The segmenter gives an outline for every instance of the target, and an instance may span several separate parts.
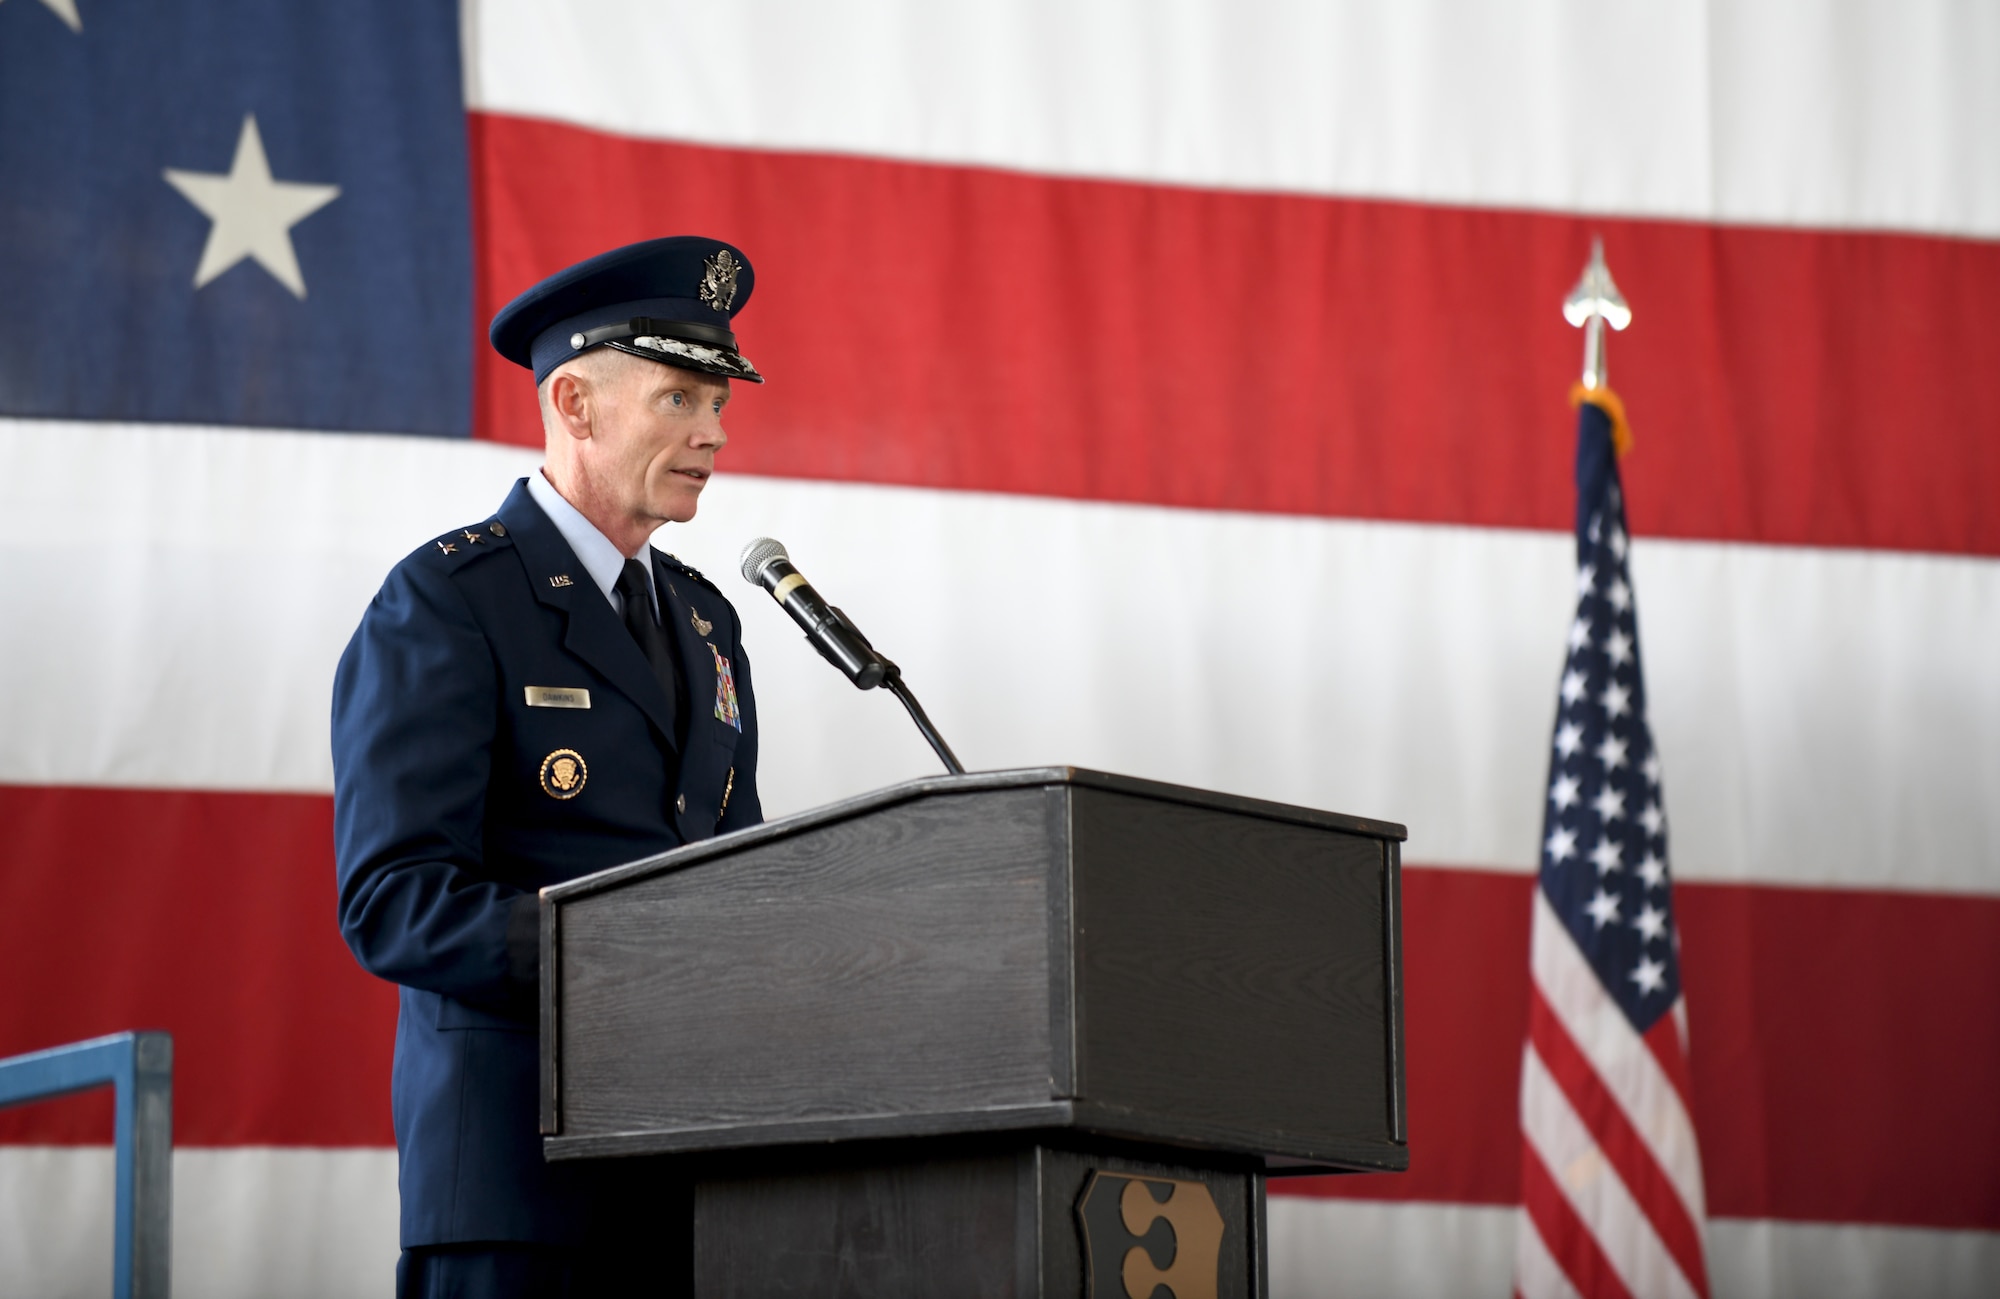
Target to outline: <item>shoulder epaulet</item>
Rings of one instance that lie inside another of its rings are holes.
[[[448,565],[460,564],[477,555],[506,548],[511,544],[505,524],[496,518],[481,523],[450,531],[435,538],[421,550]]]
[[[659,551],[664,560],[676,569],[720,594],[720,589],[699,571],[670,553]]]

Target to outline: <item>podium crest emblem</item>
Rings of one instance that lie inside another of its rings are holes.
[[[541,787],[550,797],[560,800],[568,800],[580,793],[587,779],[587,765],[579,753],[571,749],[558,749],[547,756],[541,765],[539,779]]]
[[[1092,1171],[1076,1206],[1085,1248],[1086,1294],[1092,1299],[1156,1296],[1161,1289],[1174,1299],[1217,1299],[1220,1286],[1220,1258],[1226,1224],[1208,1187],[1199,1181]]]

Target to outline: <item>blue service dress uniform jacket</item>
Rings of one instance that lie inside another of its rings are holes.
[[[386,579],[341,658],[332,713],[339,921],[344,938],[366,970],[402,985],[391,1098],[399,1155],[403,1246],[499,1240],[570,1244],[582,1241],[603,1176],[586,1164],[546,1164],[538,1132],[537,889],[759,821],[756,715],[737,614],[723,594],[694,571],[649,547],[663,627],[677,640],[687,707],[682,716],[629,630],[521,481],[492,520],[439,537],[401,561]]]

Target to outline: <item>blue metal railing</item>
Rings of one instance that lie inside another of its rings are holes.
[[[37,1101],[109,1084],[116,1088],[115,1133],[116,1190],[114,1284],[115,1299],[168,1299],[172,1174],[172,1038],[168,1032],[128,1032],[0,1060],[0,1107]]]

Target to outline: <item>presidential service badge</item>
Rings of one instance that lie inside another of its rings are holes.
[[[703,275],[699,288],[699,300],[720,312],[728,312],[733,304],[738,289],[737,278],[742,264],[727,247],[718,250],[703,263]]]
[[[732,726],[740,733],[743,728],[733,677],[733,669],[729,659],[722,655],[713,643],[708,643],[714,659],[717,681],[714,715],[716,719]]]
[[[580,793],[587,779],[587,767],[580,754],[573,749],[558,749],[547,756],[541,765],[539,779],[542,789],[551,797],[560,800],[568,800]]]

